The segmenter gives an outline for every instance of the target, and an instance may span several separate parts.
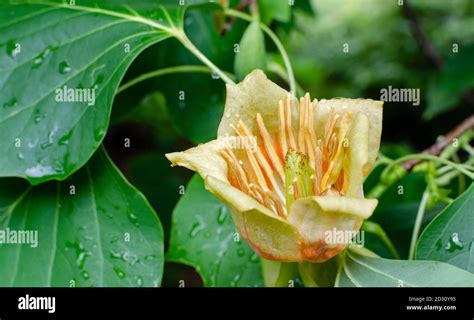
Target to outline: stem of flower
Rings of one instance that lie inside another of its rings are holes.
[[[279,51],[283,59],[286,69],[288,75],[290,91],[294,94],[296,94],[296,83],[294,74],[289,57],[283,45],[279,39],[273,31],[263,23],[259,23],[260,27],[268,36],[272,40]],[[252,16],[236,10],[230,9],[226,9],[224,12],[225,15],[238,18],[250,22],[252,22],[254,18]]]
[[[427,187],[422,196],[421,202],[419,207],[418,210],[414,227],[411,240],[408,259],[413,260],[415,255],[416,245],[418,239],[419,233],[424,216],[424,215],[429,197],[429,191]]]
[[[291,281],[294,281],[298,273],[298,263],[290,263],[275,261],[267,260],[262,257],[261,261],[264,280],[266,287],[291,287],[292,285]]]
[[[370,221],[365,221],[363,225],[362,226],[362,230],[376,235],[379,237],[384,244],[389,250],[392,256],[396,259],[400,259],[400,256],[397,250],[394,245],[381,226],[377,223]]]
[[[176,66],[164,68],[145,73],[131,80],[119,87],[116,94],[118,94],[127,89],[139,83],[154,77],[158,77],[170,74],[181,73],[197,73],[212,74],[212,70],[207,66],[189,65],[182,65],[180,66]],[[229,78],[233,78],[233,75],[227,74]]]
[[[450,166],[455,169],[469,177],[469,178],[474,179],[474,173],[469,171],[461,165],[445,159],[435,156],[427,154],[413,154],[409,155],[396,159],[392,163],[388,165],[384,171],[387,172],[392,169],[395,165],[406,162],[405,161],[418,159],[423,160],[429,160],[441,163]]]
[[[220,69],[201,52],[192,42],[187,36],[184,31],[178,30],[173,34],[177,40],[181,42],[183,46],[189,50],[193,54],[202,62],[206,65],[225,82],[228,84],[236,84],[225,72]]]

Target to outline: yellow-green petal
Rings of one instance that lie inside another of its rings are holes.
[[[302,240],[304,259],[315,262],[322,262],[328,260],[343,249],[348,244],[332,243],[327,243],[328,232],[341,231],[355,231],[359,230],[363,220],[369,218],[372,214],[377,204],[377,200],[353,198],[331,195],[325,196],[316,196],[300,199],[293,203],[287,222],[297,228]]]
[[[169,153],[165,155],[171,162],[173,166],[182,166],[199,173],[204,180],[209,175],[221,180],[227,181],[227,163],[222,157],[220,153],[223,149],[224,145],[218,140],[214,140],[207,143],[199,145],[182,152]]]
[[[333,99],[322,99],[317,104],[315,115],[315,128],[318,138],[322,137],[326,123],[330,113],[331,108],[338,114],[343,114],[349,112],[354,116],[357,114],[362,113],[367,117],[369,125],[368,138],[368,162],[364,169],[364,174],[367,175],[375,163],[380,145],[382,126],[382,112],[383,102],[370,99],[356,99],[337,98]]]
[[[269,132],[273,133],[277,131],[279,127],[278,109],[279,101],[286,99],[288,92],[271,81],[266,76],[261,70],[256,69],[251,73],[241,82],[235,85],[231,84],[226,84],[227,94],[224,113],[218,129],[218,136],[232,135],[235,133],[231,125],[236,125],[241,119],[255,136],[258,131],[255,121],[256,114],[260,113]]]
[[[301,261],[302,258],[300,250],[300,238],[297,229],[249,196],[225,182],[221,181],[208,175],[205,182],[207,189],[215,195],[222,201],[232,207],[232,213],[234,221],[239,232],[248,242],[251,247],[264,258],[272,260],[285,261]]]
[[[344,170],[348,173],[349,181],[348,188],[345,195],[349,196],[363,198],[363,182],[366,175],[366,167],[369,166],[369,120],[363,113],[359,113],[354,116],[348,138],[348,151],[344,160]]]

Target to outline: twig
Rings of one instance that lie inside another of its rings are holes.
[[[236,17],[227,17],[226,21],[220,33],[222,37],[223,36],[229,32],[231,30],[237,19]],[[235,10],[239,11],[243,11],[248,7],[255,3],[255,0],[241,0],[239,4],[235,7]]]
[[[421,152],[423,154],[433,155],[436,156],[440,154],[453,140],[461,135],[466,131],[474,129],[474,115],[467,118],[461,123],[452,130],[445,135],[442,139],[438,141],[430,147]],[[404,168],[409,171],[423,160],[421,159],[413,159],[403,163]]]
[[[419,21],[417,17],[415,12],[407,0],[405,0],[402,6],[405,15],[409,21],[415,38],[418,44],[422,50],[425,56],[437,69],[441,69],[443,65],[443,61],[441,57],[430,42],[425,34],[422,29]]]

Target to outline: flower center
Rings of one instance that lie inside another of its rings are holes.
[[[342,195],[347,191],[349,177],[345,169],[349,164],[350,158],[346,156],[348,145],[347,135],[350,129],[351,113],[346,113],[341,116],[337,114],[331,109],[320,137],[315,136],[315,111],[317,107],[317,101],[311,102],[308,93],[294,106],[290,96],[279,102],[278,111],[279,127],[273,138],[268,130],[261,115],[257,113],[255,119],[260,140],[257,147],[240,149],[227,147],[221,153],[228,165],[228,177],[231,184],[252,197],[284,219],[288,215],[291,204],[299,198],[335,192]],[[237,125],[233,127],[238,138],[250,140],[254,136],[244,122],[240,120]],[[296,117],[292,117],[292,110],[296,106]]]

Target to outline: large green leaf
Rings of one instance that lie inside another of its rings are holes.
[[[260,261],[259,257],[250,249],[243,239],[236,238],[236,233],[229,208],[204,189],[203,180],[196,174],[187,186],[185,193],[173,212],[170,246],[167,256],[167,260],[186,264],[194,267],[202,277],[205,286],[218,287],[239,286],[237,287],[263,286]]]
[[[125,1],[75,1],[76,5],[58,1],[17,1],[11,0],[0,4],[0,88],[0,123],[2,130],[0,149],[5,150],[0,160],[0,176],[13,176],[24,177],[34,184],[53,179],[62,180],[83,166],[101,143],[107,129],[112,102],[117,88],[124,73],[134,58],[145,48],[170,36],[182,27],[185,6],[174,0],[144,0],[129,6]],[[57,89],[95,89],[95,99],[81,102],[58,102]],[[206,1],[186,1],[192,4]]]
[[[365,256],[348,250],[342,267],[339,272],[336,282],[336,286],[343,287],[444,287],[474,287],[474,275],[466,271],[445,263],[433,261],[418,261],[392,260]]]
[[[111,161],[103,150],[99,150],[87,165],[64,182],[51,182],[35,187],[27,186],[19,187],[16,179],[7,178],[0,180],[0,195],[13,187],[14,191],[10,193],[8,202],[5,196],[1,196],[1,204],[5,205],[0,212],[0,232],[7,236],[19,231],[37,231],[39,245],[9,243],[4,239],[0,245],[0,286],[160,286],[164,263],[163,234],[161,225],[155,213],[141,193],[128,183]]]
[[[440,213],[426,228],[423,232],[418,242],[416,256],[417,260],[433,260],[446,262],[474,273],[474,182],[466,191]]]

